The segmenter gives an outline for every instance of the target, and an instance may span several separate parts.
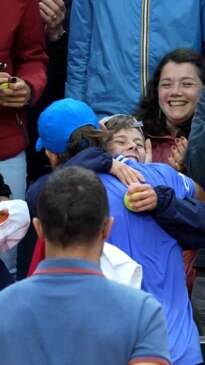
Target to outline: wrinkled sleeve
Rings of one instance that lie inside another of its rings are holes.
[[[48,60],[48,58],[45,52],[45,39],[42,21],[39,10],[38,3],[36,0],[25,1],[25,7],[19,25],[18,32],[15,39],[15,47],[13,47],[14,51],[12,57],[14,60],[14,64],[13,75],[23,79],[29,83],[33,89],[33,102],[37,101],[40,97],[45,87],[47,78],[46,73],[46,67]]]
[[[192,122],[191,131],[189,136],[187,152],[185,157],[185,161],[186,167],[191,177],[197,182],[205,189],[205,86],[201,91],[199,99],[196,108],[195,114]]]
[[[176,198],[174,190],[170,188],[163,186],[159,186],[154,188],[157,195],[157,205],[155,209],[150,212],[159,225],[173,237],[179,242],[184,249],[196,249],[205,247],[205,227],[204,223],[205,211],[205,205],[197,200],[191,198],[181,199]]]
[[[68,53],[67,76],[67,81],[65,91],[65,96],[84,101],[86,101],[85,99],[87,80],[87,69],[88,61],[90,53],[91,33],[92,27],[91,6],[89,0],[73,0],[71,12],[70,23],[70,29],[69,40]]]

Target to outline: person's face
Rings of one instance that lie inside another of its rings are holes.
[[[131,128],[127,129],[122,129],[115,134],[114,135],[112,141],[108,142],[107,147],[108,152],[109,152],[114,156],[116,155],[115,154],[119,153],[128,158],[135,161],[141,162],[145,162],[146,155],[145,150],[144,144],[144,140],[141,133],[140,132],[137,128]]]
[[[194,113],[195,107],[199,92],[202,87],[202,82],[199,77],[197,72],[197,68],[192,64],[187,62],[179,64],[174,62],[170,61],[163,68],[160,77],[158,88],[158,93],[159,105],[166,117],[167,122],[168,122],[175,126],[179,126],[184,124]]]

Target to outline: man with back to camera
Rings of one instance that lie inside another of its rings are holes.
[[[57,172],[51,176],[44,186],[40,194],[38,210],[39,218],[34,218],[34,225],[39,236],[45,239],[46,245],[46,259],[39,264],[33,276],[15,284],[4,290],[0,295],[0,354],[2,364],[17,365],[21,364],[40,365],[54,364],[59,365],[73,364],[132,365],[163,365],[170,364],[167,346],[166,327],[161,307],[151,295],[128,287],[107,279],[102,273],[99,266],[99,260],[104,241],[109,234],[112,223],[109,213],[106,191],[99,179],[93,172],[79,167],[70,167]]]

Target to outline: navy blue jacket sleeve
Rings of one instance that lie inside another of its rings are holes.
[[[90,147],[84,150],[83,150],[77,154],[69,160],[64,164],[59,166],[55,171],[59,171],[57,170],[68,166],[81,166],[88,169],[92,170],[95,172],[107,172],[111,169],[112,165],[112,157],[108,152],[103,152],[100,148],[96,147]],[[37,206],[39,194],[43,186],[48,179],[51,174],[48,174],[41,177],[28,188],[26,195],[26,200],[28,204],[29,208],[34,216],[38,215],[37,214]]]
[[[183,200],[177,198],[173,189],[163,186],[159,186],[154,188],[157,195],[158,201],[157,206],[151,213],[160,226],[179,242],[184,249],[192,249],[205,248],[205,205],[197,200],[191,198],[187,198]]]
[[[201,91],[199,99],[197,103],[194,117],[192,122],[190,135],[189,136],[187,151],[185,158],[185,163],[187,170],[194,181],[198,182],[205,189],[205,171],[204,173],[205,165],[205,87],[203,87]]]
[[[110,153],[102,151],[103,150],[97,147],[90,147],[83,150],[77,154],[69,160],[68,160],[64,166],[81,166],[85,168],[93,170],[95,172],[107,172],[111,169],[112,165],[112,157]]]

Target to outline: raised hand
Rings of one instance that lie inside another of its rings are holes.
[[[176,138],[176,140],[175,141],[176,145],[171,147],[171,153],[168,157],[169,164],[176,170],[180,172],[184,172],[185,170],[184,162],[185,154],[187,149],[188,141],[185,137]]]
[[[39,3],[39,7],[42,19],[45,25],[45,34],[48,41],[56,41],[63,32],[63,22],[65,18],[66,9],[65,8],[64,1],[62,0],[41,0]]]

